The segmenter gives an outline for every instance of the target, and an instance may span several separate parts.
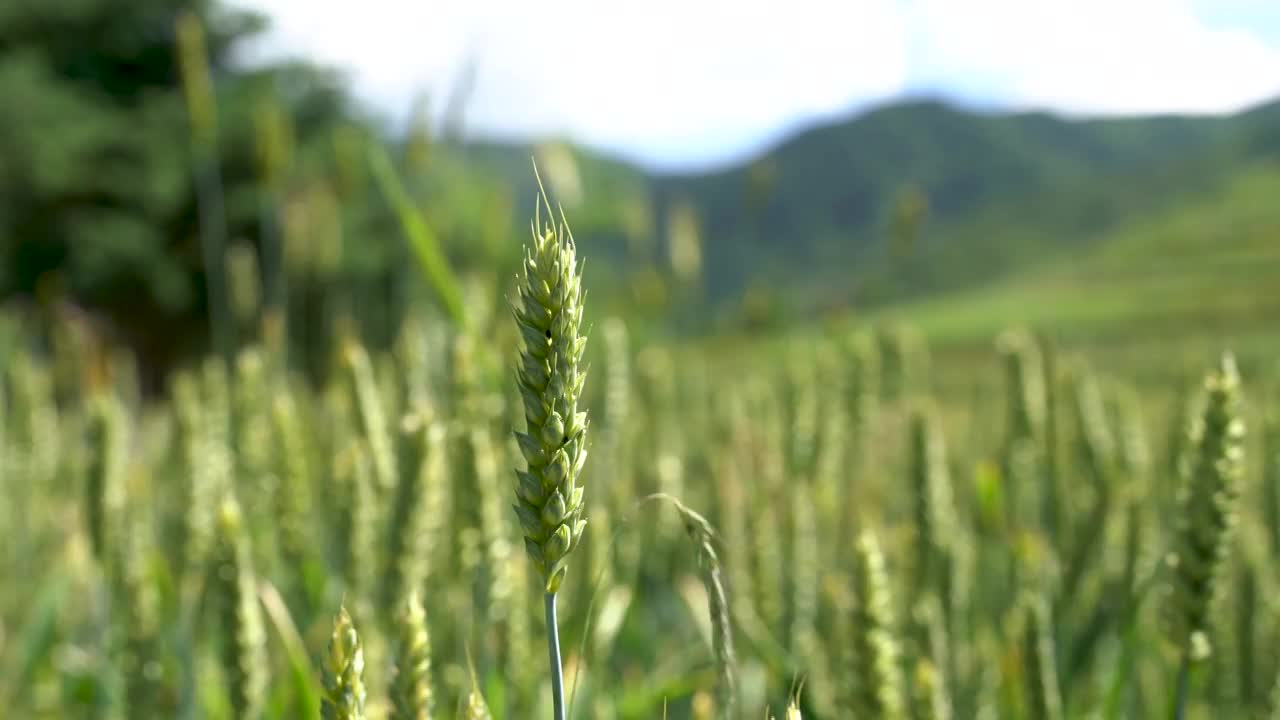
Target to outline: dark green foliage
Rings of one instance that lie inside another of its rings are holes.
[[[202,276],[194,241],[194,196],[187,123],[178,82],[175,23],[181,10],[190,10],[208,21],[207,46],[218,90],[236,94],[273,84],[274,73],[228,72],[232,50],[264,24],[258,16],[217,6],[206,0],[91,0],[87,2],[8,3],[0,14],[0,93],[6,98],[0,112],[0,236],[0,294],[64,292],[102,310],[139,342],[148,360],[167,362],[195,337],[190,331],[203,325]],[[230,198],[252,186],[253,179],[239,158],[249,155],[242,118],[234,107],[225,119],[224,177]],[[311,86],[294,70],[299,109],[324,90],[320,74],[309,70]],[[235,235],[256,235],[256,218],[233,205],[228,208]],[[133,332],[144,328],[150,332],[145,339]]]

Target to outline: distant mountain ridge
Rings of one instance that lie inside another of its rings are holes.
[[[660,211],[674,202],[691,202],[703,222],[706,291],[713,302],[732,302],[755,283],[788,288],[801,304],[848,303],[872,305],[985,283],[1065,251],[1074,251],[1124,221],[1166,211],[1215,187],[1240,169],[1280,158],[1280,101],[1228,116],[1163,116],[1074,120],[1039,112],[1004,114],[968,111],[938,100],[915,100],[882,107],[845,120],[809,128],[784,139],[739,165],[711,172],[691,174],[648,174],[632,166],[582,150],[575,150],[588,192],[620,195],[641,186]],[[929,207],[914,246],[900,255],[890,251],[890,227],[895,205],[909,187],[921,194]],[[527,178],[529,150],[504,147],[477,149],[490,165]]]

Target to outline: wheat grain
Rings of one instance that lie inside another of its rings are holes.
[[[366,691],[363,676],[365,661],[361,640],[344,605],[336,617],[322,669],[323,691],[321,715],[324,720],[365,720]]]

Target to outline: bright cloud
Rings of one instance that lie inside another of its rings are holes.
[[[1257,32],[1243,27],[1212,27],[1200,19],[1189,3],[1176,0],[1079,0],[1067,1],[985,0],[922,0],[911,5],[910,26],[917,33],[923,71],[944,77],[981,77],[994,86],[1008,105],[1049,108],[1074,113],[1225,112],[1280,94],[1280,47],[1266,44]]]
[[[820,0],[792,0],[784,5],[768,0],[650,0],[644,3],[615,3],[575,0],[532,2],[488,0],[466,3],[408,3],[401,0],[364,0],[358,3],[315,3],[302,0],[252,0],[251,5],[272,15],[277,28],[270,42],[272,50],[305,54],[349,69],[358,95],[401,113],[417,91],[427,91],[440,105],[469,62],[475,64],[475,86],[465,111],[470,131],[509,136],[565,135],[644,159],[659,159],[680,164],[705,162],[749,147],[800,118],[840,112],[857,103],[888,98],[904,89],[908,72],[900,14],[893,0],[856,0],[835,4]]]
[[[400,116],[418,92],[428,92],[438,107],[469,64],[475,63],[475,86],[466,107],[466,122],[472,133],[521,137],[563,135],[661,165],[687,166],[719,161],[750,149],[796,122],[836,114],[921,88],[1013,107],[1042,107],[1071,113],[1214,112],[1231,110],[1280,94],[1280,49],[1252,27],[1204,23],[1188,0],[793,0],[651,0],[642,4],[594,0],[482,0],[448,3],[367,0],[357,3],[317,3],[304,0],[240,0],[272,15],[276,25],[266,50],[307,55],[349,69],[357,94]]]

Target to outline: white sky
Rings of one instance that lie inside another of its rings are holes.
[[[404,117],[417,93],[426,92],[438,109],[469,63],[475,67],[475,84],[465,111],[470,134],[524,138],[563,135],[660,168],[690,168],[725,162],[752,151],[795,125],[841,114],[906,94],[937,93],[984,106],[1051,109],[1073,114],[1231,111],[1280,94],[1280,2],[1244,0],[659,0],[623,2],[612,0],[401,0],[237,0],[274,18],[274,29],[257,52],[306,56],[347,70],[357,95],[393,117]]]

